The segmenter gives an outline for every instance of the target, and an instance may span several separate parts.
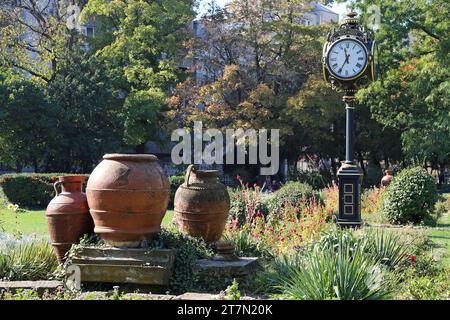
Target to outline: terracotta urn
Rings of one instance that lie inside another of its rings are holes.
[[[86,189],[87,198],[90,210],[95,226],[94,232],[104,239],[108,244],[118,247],[138,247],[143,240],[149,239],[160,231],[161,223],[166,211],[169,200],[169,181],[161,167],[157,162],[157,157],[149,154],[105,154],[101,163],[93,171],[89,178]]]
[[[225,186],[218,181],[218,172],[215,170],[199,171],[191,164],[187,171],[184,183],[177,190],[175,196],[174,205],[175,217],[181,231],[195,237],[200,237],[209,242],[213,242],[220,239],[225,227],[230,207],[230,200],[228,192]]]
[[[78,243],[80,237],[86,234],[92,233],[93,225],[89,210],[85,193],[82,192],[82,185],[85,179],[85,176],[59,176],[57,182],[53,183],[56,195],[50,202],[47,207],[46,214],[46,218],[51,240],[59,263],[64,262],[65,255],[70,249],[73,244]],[[59,186],[61,186],[61,192],[57,191]]]
[[[387,170],[385,171],[385,175],[381,180],[381,186],[383,187],[387,187],[391,182],[393,178],[393,171],[391,170]]]

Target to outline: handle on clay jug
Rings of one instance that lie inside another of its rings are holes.
[[[189,181],[190,175],[192,171],[195,171],[195,167],[192,163],[190,166],[189,164],[185,177],[185,181],[186,187],[189,187]]]
[[[59,196],[58,188],[57,188],[60,184],[61,186],[61,181],[56,181],[53,185],[56,195],[57,196]]]

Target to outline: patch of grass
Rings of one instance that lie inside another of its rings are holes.
[[[445,266],[450,267],[450,215],[448,211],[438,220],[437,228],[430,228],[428,235],[429,239],[439,246],[444,252],[441,258],[442,262]]]
[[[18,212],[16,213],[8,209],[0,208],[0,220],[2,223],[0,227],[7,233],[15,233],[19,232],[23,234],[28,234],[47,235],[48,231],[45,216],[45,210],[27,210],[23,212]]]
[[[47,225],[45,215],[45,210],[25,210],[25,211],[16,213],[12,211],[5,208],[0,207],[0,230],[2,229],[8,233],[17,233],[18,230],[20,233],[29,235],[32,234],[43,235],[47,235],[48,233]],[[168,210],[165,215],[163,220],[162,225],[165,226],[169,225],[173,217],[174,213],[172,210]]]
[[[167,210],[162,222],[162,226],[168,226],[171,222],[173,218],[174,214],[174,211],[172,210]]]

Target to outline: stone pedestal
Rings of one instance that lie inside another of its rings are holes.
[[[361,224],[361,205],[360,207],[361,184],[363,173],[361,169],[356,164],[343,162],[337,173],[339,182],[339,214],[337,222],[340,226],[357,227]]]
[[[161,286],[167,286],[172,272],[174,261],[174,251],[165,249],[103,248],[85,247],[72,260],[72,264],[71,268],[75,274],[71,278],[81,283],[86,282],[129,284],[137,284]]]

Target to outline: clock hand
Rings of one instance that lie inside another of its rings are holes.
[[[339,69],[338,72],[339,74],[342,70],[347,61],[347,58]]]
[[[349,64],[349,59],[350,55],[348,54],[347,53],[346,49],[344,49],[345,54],[346,58],[345,57],[344,65],[345,63]]]

